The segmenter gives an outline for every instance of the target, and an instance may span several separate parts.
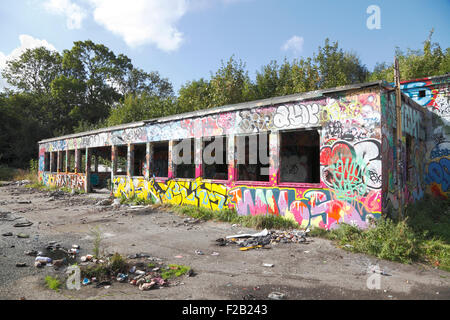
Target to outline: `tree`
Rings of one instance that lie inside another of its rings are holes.
[[[1,75],[6,79],[8,83],[25,92],[32,92],[41,94],[46,93],[46,94],[50,93],[51,87],[51,82],[61,74],[62,70],[62,56],[56,51],[52,51],[44,47],[40,47],[32,49],[28,49],[17,58],[6,62],[6,66]]]
[[[211,102],[209,107],[219,106],[238,103],[251,100],[253,97],[252,84],[249,78],[248,73],[245,69],[245,65],[241,60],[236,61],[233,56],[227,61],[226,65],[222,60],[221,66],[212,77],[210,81],[210,85],[211,91],[210,96]]]
[[[318,87],[322,89],[358,83],[366,81],[369,75],[367,68],[363,65],[356,54],[351,52],[345,52],[341,49],[339,47],[337,42],[330,44],[329,39],[327,38],[323,47],[319,46],[318,53],[314,55],[314,61],[318,67],[319,77]]]
[[[188,82],[184,85],[182,85],[179,91],[178,99],[177,99],[180,111],[183,112],[195,111],[205,109],[211,107],[211,97],[210,99],[211,87],[209,81],[205,80],[202,77],[200,80],[196,80]]]
[[[447,48],[444,53],[438,43],[432,43],[432,37],[434,30],[432,29],[427,38],[423,43],[423,49],[419,50],[407,49],[406,53],[401,50],[397,47],[394,55],[398,58],[400,71],[401,80],[407,80],[446,74],[446,73],[450,73],[450,48]],[[370,80],[385,80],[389,82],[394,82],[394,71],[393,62],[389,63],[376,63],[374,70],[370,76]]]
[[[106,119],[106,124],[110,126],[133,122],[171,115],[179,112],[175,99],[173,97],[163,98],[154,95],[150,95],[145,92],[140,95],[128,95],[124,98],[123,102],[114,107],[111,111],[110,116]]]
[[[132,67],[128,69],[126,73],[119,83],[117,83],[118,90],[122,96],[126,96],[128,94],[140,94],[145,93],[163,98],[166,98],[174,95],[173,88],[172,84],[165,78],[161,78],[160,74],[154,71],[147,73],[141,69]]]

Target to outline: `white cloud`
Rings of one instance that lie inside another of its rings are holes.
[[[291,50],[292,50],[296,53],[298,53],[302,52],[303,48],[304,41],[303,37],[300,37],[295,35],[286,41],[282,47],[282,50],[286,51]]]
[[[23,34],[19,36],[20,46],[14,49],[8,54],[6,54],[0,51],[0,73],[5,68],[7,60],[12,60],[18,58],[24,52],[28,49],[31,49],[39,47],[45,47],[50,50],[57,51],[56,48],[45,40],[37,39],[29,35]],[[5,80],[0,76],[0,90],[8,86]]]
[[[153,44],[163,51],[173,51],[179,48],[183,40],[183,34],[176,28],[176,24],[179,20],[188,10],[188,0],[136,0],[132,2],[120,0],[89,0],[93,7],[93,16],[95,21],[110,31],[122,37],[129,46],[133,47],[149,43]]]
[[[49,12],[57,14],[66,16],[67,20],[67,29],[80,29],[82,24],[83,19],[86,17],[86,12],[83,8],[69,0],[47,0],[44,4],[44,6]]]

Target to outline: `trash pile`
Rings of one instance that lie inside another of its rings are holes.
[[[94,259],[89,259],[82,263],[82,272],[83,278],[81,282],[84,286],[93,284],[97,288],[103,287],[108,288],[115,281],[122,283],[129,283],[130,285],[137,286],[139,290],[144,291],[157,288],[161,289],[170,285],[177,285],[178,281],[170,282],[174,279],[183,275],[190,277],[195,275],[190,267],[172,264],[166,265],[158,258],[152,257],[147,254],[139,253],[127,257],[133,262],[123,260],[121,256],[116,254],[115,256],[119,257],[120,267],[117,269],[118,261],[114,262],[114,257],[109,257],[106,261]]]
[[[275,245],[279,243],[308,243],[306,238],[307,234],[310,230],[309,229],[305,230],[279,231],[276,230],[272,231],[265,229],[259,233],[251,234],[240,234],[228,236],[224,238],[220,238],[216,240],[217,245],[221,246],[225,246],[231,244],[235,244],[239,246],[241,251],[246,251],[252,249],[259,248],[270,249],[269,245]]]

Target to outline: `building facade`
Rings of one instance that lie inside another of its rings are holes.
[[[332,229],[346,222],[366,229],[370,217],[378,218],[385,212],[423,197],[426,192],[433,193],[431,181],[440,182],[441,196],[447,196],[448,186],[437,180],[435,169],[429,169],[431,159],[426,159],[430,137],[426,124],[438,116],[402,93],[401,137],[397,137],[396,129],[395,92],[388,84],[380,81],[249,102],[144,121],[39,141],[39,179],[43,184],[89,191],[96,187],[109,186],[115,197],[136,197],[165,203],[194,205],[214,209],[234,208],[240,215],[274,214],[290,219],[305,227],[310,226]],[[438,160],[446,165],[449,158],[447,153]],[[106,172],[98,169],[101,165],[107,168]],[[216,161],[211,164],[211,155]]]

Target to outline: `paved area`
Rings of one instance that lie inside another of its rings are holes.
[[[353,254],[337,247],[331,241],[309,237],[310,242],[305,244],[277,244],[268,249],[241,251],[234,245],[218,247],[215,240],[233,234],[258,231],[228,224],[208,221],[196,223],[186,222],[186,217],[149,207],[140,208],[101,206],[96,204],[107,197],[106,193],[83,195],[70,195],[54,196],[50,193],[31,189],[16,185],[0,186],[0,234],[11,232],[14,236],[0,236],[0,299],[144,299],[177,300],[192,299],[196,300],[211,299],[227,300],[232,299],[267,299],[270,292],[282,292],[285,299],[297,300],[302,299],[450,299],[450,273],[420,264],[406,265],[382,260],[361,254]],[[191,266],[196,273],[195,277],[181,277],[176,285],[161,289],[142,291],[126,283],[115,282],[108,288],[82,287],[80,291],[64,289],[58,292],[45,288],[45,275],[64,274],[64,269],[58,271],[49,266],[41,269],[33,267],[34,257],[25,255],[24,250],[41,250],[51,241],[56,241],[69,248],[74,244],[82,246],[79,256],[93,252],[93,228],[99,228],[104,237],[100,247],[105,254],[117,252],[125,256],[143,252],[162,259],[166,263],[173,263]],[[371,290],[367,288],[368,268],[376,264],[391,276],[380,276],[380,290]],[[16,223],[29,221],[33,223],[30,227],[13,227]],[[29,238],[17,238],[18,233],[27,234]],[[16,267],[16,263],[26,263],[28,267]],[[196,255],[195,250],[202,250],[205,255]],[[273,267],[264,267],[264,263],[273,264]],[[220,255],[210,255],[216,251]]]

